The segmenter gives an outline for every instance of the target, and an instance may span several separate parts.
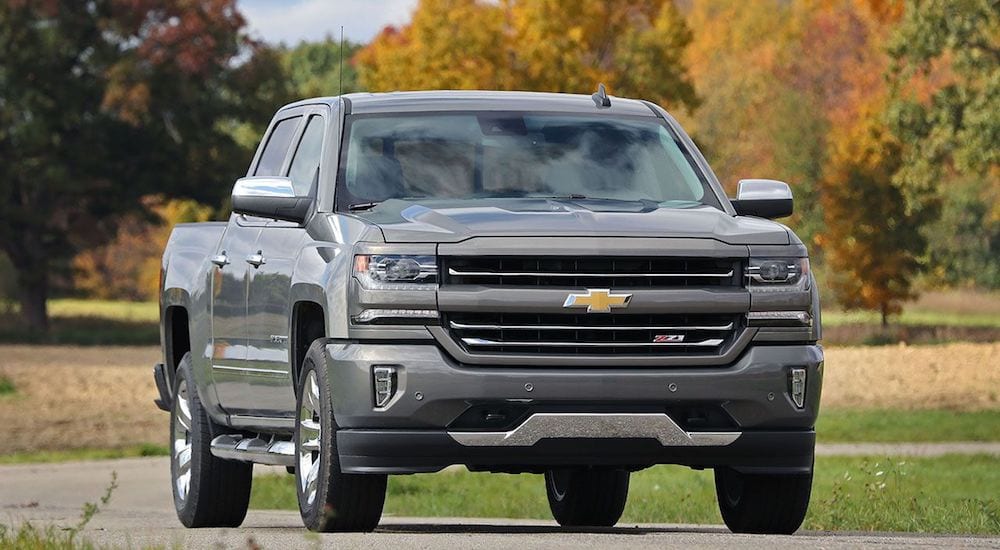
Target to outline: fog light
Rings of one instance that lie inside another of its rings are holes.
[[[384,407],[389,403],[396,392],[397,386],[397,368],[390,366],[377,366],[373,368],[373,383],[375,407],[380,408]]]
[[[791,371],[791,397],[795,405],[799,408],[803,408],[806,388],[806,370],[802,368],[793,368]]]

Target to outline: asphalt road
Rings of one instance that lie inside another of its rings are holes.
[[[582,531],[561,529],[553,522],[528,520],[384,517],[376,533],[311,535],[304,530],[296,512],[251,511],[241,529],[186,530],[177,522],[172,508],[166,457],[36,465],[0,466],[0,523],[11,525],[28,520],[36,524],[73,525],[78,520],[82,504],[99,498],[110,480],[112,471],[117,472],[119,485],[109,505],[90,523],[82,536],[94,542],[135,548],[150,544],[166,547],[194,547],[248,548],[256,544],[265,549],[311,547],[402,549],[407,548],[555,548],[578,549],[619,547],[640,548],[802,548],[855,548],[863,546],[886,548],[942,547],[1000,548],[1000,538],[891,534],[802,532],[794,536],[756,536],[732,534],[720,526],[668,525],[623,525],[618,528]]]

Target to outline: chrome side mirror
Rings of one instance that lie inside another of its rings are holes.
[[[255,216],[302,223],[308,214],[312,203],[312,198],[307,196],[297,196],[290,178],[284,177],[247,177],[237,180],[232,191],[232,202],[233,212]]]
[[[777,180],[761,179],[743,179],[738,182],[737,198],[731,201],[738,215],[747,215],[772,219],[785,217],[791,215],[793,211],[793,197],[788,184]]]

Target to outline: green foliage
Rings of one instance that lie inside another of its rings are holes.
[[[1000,268],[1000,256],[995,252],[1000,221],[1000,89],[1000,0],[920,0],[909,3],[906,13],[893,38],[889,50],[894,62],[890,75],[896,85],[887,118],[903,147],[902,165],[894,180],[905,190],[910,211],[927,210],[934,217],[943,206],[941,221],[927,227],[932,243],[930,255],[931,271],[940,279],[952,284],[973,282],[994,287],[999,283],[996,275]]]
[[[342,55],[340,41],[328,36],[324,41],[314,42],[303,42],[281,53],[282,65],[291,90],[296,97],[303,98],[338,95],[341,88],[341,58],[344,62],[343,73],[343,93],[361,92],[356,68],[350,61],[356,52],[360,50],[361,45],[345,41]]]
[[[958,287],[1000,288],[1000,219],[991,212],[1000,196],[990,196],[990,190],[984,186],[982,179],[977,177],[963,177],[949,183],[947,192],[941,198],[940,218],[931,224],[926,232],[928,240],[928,282],[932,285]],[[1000,193],[1000,186],[993,191]]]
[[[992,456],[949,456],[934,458],[897,459],[868,457],[817,457],[812,505],[805,521],[804,529],[1000,534],[1000,458]],[[387,514],[423,517],[500,517],[550,519],[541,475],[503,475],[449,470],[436,474],[390,477],[386,507]],[[711,471],[696,471],[674,466],[659,466],[633,474],[628,501],[622,523],[647,523],[721,524]],[[255,478],[250,507],[261,509],[297,509],[293,476],[261,476]]]

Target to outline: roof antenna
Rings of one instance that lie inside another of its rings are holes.
[[[339,78],[339,95],[342,96],[343,94],[343,83],[344,43],[344,28],[342,25],[340,31],[341,31],[340,50],[339,55],[340,55]]]
[[[611,106],[611,101],[606,91],[605,85],[601,82],[596,93],[592,94],[592,98],[598,108],[606,108]]]

